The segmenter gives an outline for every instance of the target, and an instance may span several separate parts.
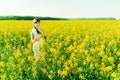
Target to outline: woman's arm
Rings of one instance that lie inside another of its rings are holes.
[[[32,38],[32,42],[38,41],[42,38],[45,38],[45,35],[44,34],[38,35],[39,36],[35,38],[33,33]]]
[[[40,33],[41,37],[41,38],[45,38],[46,40],[46,36],[40,28],[39,30],[41,34]]]
[[[35,38],[35,34],[33,32],[31,35],[31,40],[34,44],[34,42],[39,40],[40,38],[40,36],[36,37]]]

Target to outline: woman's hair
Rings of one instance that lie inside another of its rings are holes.
[[[40,23],[40,19],[36,18],[35,17],[33,21],[34,23],[34,24],[38,22]],[[34,27],[36,30],[38,34],[42,34],[41,33],[34,25]]]
[[[39,22],[40,24],[40,19],[38,18],[34,18],[33,22],[35,23]]]

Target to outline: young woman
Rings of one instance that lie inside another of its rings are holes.
[[[35,58],[39,58],[40,54],[40,49],[39,45],[41,42],[42,37],[43,38],[47,38],[46,37],[42,32],[39,26],[40,26],[40,20],[37,18],[36,17],[33,21],[34,26],[30,34],[31,34],[31,39],[33,43],[33,48],[34,56]]]

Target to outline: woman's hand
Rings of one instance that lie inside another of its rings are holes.
[[[35,38],[35,41],[37,41],[41,39],[41,36],[39,34],[37,38]]]
[[[45,34],[42,34],[42,38],[48,39],[47,38]]]
[[[41,37],[44,38],[45,36],[46,35],[42,34]]]
[[[37,41],[41,39],[41,38],[45,38],[46,40],[46,36],[43,34],[40,35],[39,34],[37,38],[35,38],[35,41]]]

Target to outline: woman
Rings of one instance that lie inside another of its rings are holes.
[[[34,56],[35,58],[39,58],[40,54],[40,49],[39,45],[41,42],[42,37],[43,38],[47,38],[46,37],[42,32],[39,26],[40,26],[40,20],[37,18],[36,17],[33,21],[34,26],[31,32],[31,39],[33,43],[33,48]]]

